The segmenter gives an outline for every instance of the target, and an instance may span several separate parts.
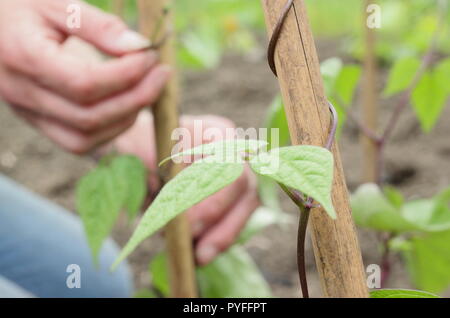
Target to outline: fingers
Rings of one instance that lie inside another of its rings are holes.
[[[126,26],[120,20],[115,23],[106,23],[104,20],[117,19],[79,1],[62,1],[31,2],[24,8],[23,4],[16,9],[19,13],[12,12],[10,16],[4,14],[0,30],[0,61],[9,68],[21,73],[58,94],[79,102],[88,103],[123,91],[139,82],[156,63],[158,59],[155,52],[145,52],[127,51],[125,55],[120,58],[101,62],[88,61],[65,50],[64,43],[68,35],[80,32],[93,40],[101,41],[117,40],[117,34],[113,32],[103,32],[96,24],[120,25],[110,28],[114,30],[122,29],[127,30]],[[81,15],[82,27],[74,29],[67,33],[63,33],[62,29],[67,27],[67,6],[74,3],[81,6],[82,10]],[[57,21],[62,25],[52,25],[51,21]],[[124,31],[130,39],[131,31]],[[105,34],[109,40],[104,40]],[[18,17],[13,15],[21,13]],[[45,20],[46,15],[50,21]]]
[[[192,233],[195,239],[203,234],[220,219],[222,218],[225,213],[229,211],[232,206],[248,189],[248,178],[246,174],[244,174],[232,184],[209,197],[195,206],[188,210],[187,214],[191,224],[192,224]]]
[[[195,249],[195,253],[197,261],[200,265],[205,265],[211,262],[217,256],[231,246],[235,241],[251,214],[260,204],[257,193],[254,189],[249,189],[224,217],[221,221],[209,229],[200,239],[197,243]]]
[[[170,70],[164,66],[158,66],[150,71],[140,84],[123,93],[88,107],[78,104],[56,94],[44,88],[40,87],[35,83],[24,77],[13,73],[8,74],[9,80],[5,83],[0,83],[2,93],[9,102],[15,104],[32,111],[61,122],[70,126],[74,129],[84,132],[89,132],[98,130],[109,126],[121,120],[131,114],[137,113],[144,107],[153,103],[158,97],[165,84],[170,76]]]
[[[135,121],[138,114],[134,114],[111,126],[95,132],[87,134],[74,130],[55,121],[38,116],[27,111],[24,111],[19,108],[15,108],[14,110],[17,114],[25,119],[34,126],[55,143],[68,151],[77,154],[85,154],[102,144],[116,137],[131,127]]]
[[[46,7],[41,9],[41,13],[63,33],[69,35],[75,35],[92,44],[102,51],[111,55],[120,56],[129,52],[144,49],[150,46],[150,41],[141,35],[129,29],[121,19],[113,15],[109,14],[81,1],[67,0],[54,1],[51,8]],[[80,27],[74,27],[70,22],[71,13],[75,19],[72,22],[76,22],[77,15],[79,14]]]
[[[157,55],[152,52],[145,52],[135,53],[121,58],[99,63],[90,63],[67,52],[58,44],[47,39],[38,42],[34,41],[27,41],[22,37],[22,44],[15,45],[16,49],[14,53],[6,50],[0,53],[0,57],[10,68],[27,76],[48,89],[77,102],[86,103],[92,102],[123,91],[139,82],[157,62]]]

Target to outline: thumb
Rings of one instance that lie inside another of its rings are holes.
[[[43,8],[45,12],[42,12],[60,31],[68,35],[73,35],[79,37],[95,46],[100,50],[111,55],[118,56],[150,47],[151,42],[142,35],[129,29],[127,25],[118,17],[107,13],[81,1],[65,1],[56,1],[60,4],[52,6],[50,10]]]

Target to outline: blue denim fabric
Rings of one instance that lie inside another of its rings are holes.
[[[86,240],[82,225],[78,217],[58,206],[34,194],[8,179],[0,175],[0,297],[131,297],[133,290],[131,274],[127,264],[122,264],[113,274],[108,270],[118,253],[118,249],[112,240],[106,241],[100,254],[99,265],[95,266],[92,261],[91,253]],[[67,272],[68,266],[75,263],[80,269],[80,288],[69,288],[67,282],[73,272]]]

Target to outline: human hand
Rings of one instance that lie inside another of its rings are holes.
[[[150,45],[149,41],[131,30],[118,18],[103,12],[81,1],[73,0],[1,0],[0,5],[0,95],[22,116],[60,146],[74,153],[84,153],[120,134],[131,126],[142,108],[153,103],[158,97],[170,75],[169,67],[157,65],[157,56],[154,52],[142,51]],[[90,43],[103,52],[118,58],[103,61],[96,61],[70,52],[63,47],[68,36],[76,36]],[[81,9],[81,28],[70,28],[65,24],[68,17],[67,9],[70,4],[78,4]]]
[[[232,184],[216,193],[187,211],[195,241],[195,254],[197,262],[201,265],[207,264],[233,244],[246,223],[251,214],[260,204],[257,192],[256,179],[247,166],[243,175]],[[155,141],[152,116],[147,112],[142,112],[133,127],[114,142],[118,152],[134,154],[143,160],[150,171],[149,183],[152,189],[159,189],[159,181],[156,174],[157,168]],[[215,116],[183,116],[180,122],[181,127],[189,132],[190,136],[201,133],[201,138],[194,138],[193,144],[189,144],[192,140],[183,140],[183,144],[187,143],[185,149],[204,143],[213,142],[225,137],[227,129],[234,129],[234,125],[229,120]],[[215,133],[210,135],[211,139],[205,139],[205,131],[211,128],[216,128]],[[196,131],[194,123],[201,123],[201,132]]]

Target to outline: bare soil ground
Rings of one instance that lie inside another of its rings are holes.
[[[184,91],[182,101],[183,113],[200,114],[208,113],[226,116],[234,120],[239,128],[261,127],[266,109],[278,90],[277,83],[268,69],[263,51],[245,57],[227,56],[219,68],[211,71],[195,72],[186,72],[183,76]],[[63,152],[13,115],[7,107],[0,106],[0,173],[8,176],[29,188],[69,209],[74,211],[74,189],[77,179],[95,165],[91,159],[77,157]],[[409,198],[429,196],[450,185],[450,107],[447,107],[436,128],[428,135],[422,134],[412,111],[408,109],[402,116],[401,122],[387,151],[387,177]],[[272,287],[276,297],[297,297],[299,292],[296,264],[296,223],[285,228],[271,227],[250,241],[247,247]],[[360,183],[361,157],[356,129],[348,124],[340,141],[348,185],[351,191]],[[129,259],[135,271],[135,279],[138,286],[143,287],[150,283],[147,265],[148,261],[163,245],[160,238],[149,240]],[[379,252],[374,233],[360,229],[360,240],[365,264],[378,263]],[[397,257],[389,287],[410,287],[407,276],[401,265],[401,259]],[[320,289],[314,267],[314,258],[309,244],[308,267],[312,296],[320,296]],[[122,245],[132,232],[121,221],[113,235]],[[395,103],[395,99],[383,103],[381,112],[380,125],[384,123]],[[322,59],[334,55],[329,43],[319,44],[319,51]],[[283,203],[286,211],[295,215],[295,210],[286,199]]]

